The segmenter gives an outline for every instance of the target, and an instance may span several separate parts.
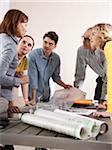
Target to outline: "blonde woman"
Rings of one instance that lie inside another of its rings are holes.
[[[90,44],[91,42],[91,47],[96,48],[97,48],[102,51],[104,51],[104,52],[106,59],[106,66],[107,70],[106,68],[107,76],[107,101],[102,105],[105,109],[107,104],[107,111],[105,112],[97,112],[93,115],[98,116],[108,117],[112,116],[112,69],[111,71],[112,65],[112,60],[111,62],[112,54],[112,26],[109,24],[104,23],[102,24],[98,24],[94,26],[94,29],[92,34],[91,37]]]

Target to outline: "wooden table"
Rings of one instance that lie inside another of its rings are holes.
[[[4,129],[0,129],[0,144],[8,144],[28,146],[39,147],[43,147],[60,149],[71,150],[82,150],[80,149],[87,150],[112,150],[112,121],[111,123],[109,119],[106,119],[107,122],[109,126],[109,128],[108,132],[104,135],[98,137],[96,141],[96,139],[84,140],[86,141],[81,140],[77,140],[69,136],[66,136],[62,134],[60,134],[56,132],[51,131],[36,127],[26,124],[23,123],[19,120],[13,120],[13,118],[10,122],[10,124]]]

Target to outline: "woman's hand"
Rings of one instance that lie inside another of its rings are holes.
[[[107,102],[105,101],[102,103],[98,104],[97,108],[100,109],[107,109]]]
[[[20,113],[20,109],[16,106],[14,106],[12,101],[9,101],[8,112],[9,113]]]
[[[97,117],[101,117],[99,116],[104,117],[112,117],[112,113],[108,112],[95,112],[94,111],[93,116]]]

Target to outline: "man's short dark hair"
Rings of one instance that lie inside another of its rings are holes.
[[[43,37],[44,40],[46,36],[47,37],[48,37],[55,42],[56,45],[58,41],[59,36],[58,38],[58,36],[54,31],[50,31],[46,33],[45,34]]]

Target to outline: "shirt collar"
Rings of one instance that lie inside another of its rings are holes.
[[[16,36],[10,36],[17,45],[19,42]]]
[[[41,49],[41,55],[43,59],[52,60],[53,58],[53,51],[51,54],[48,58],[44,55],[43,49]]]
[[[98,49],[95,50],[95,55],[98,56],[100,52],[100,50]]]

